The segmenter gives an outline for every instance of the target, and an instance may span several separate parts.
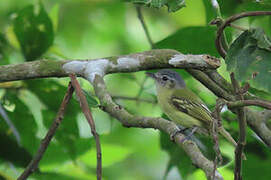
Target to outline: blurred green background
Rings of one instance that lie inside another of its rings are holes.
[[[0,0],[0,65],[22,63],[27,60],[44,59],[50,59],[54,61],[65,59],[90,59],[139,52],[151,49],[137,16],[134,4],[115,0],[45,0],[41,1],[29,0]],[[101,140],[103,169],[103,179],[114,180],[155,180],[164,179],[173,180],[177,179],[200,180],[206,179],[202,171],[194,167],[185,153],[170,142],[166,136],[152,129],[125,128],[119,122],[97,108],[93,104],[92,111]],[[65,92],[69,79],[65,78],[61,79],[53,78],[15,82],[0,83],[0,103],[17,130],[20,138],[16,138],[11,128],[4,120],[3,114],[0,118],[0,179],[16,179],[24,169],[35,153],[42,138],[45,134],[55,116]],[[142,8],[145,20],[156,48],[176,49],[184,53],[200,54],[204,53],[219,57],[214,45],[216,27],[207,24],[217,15],[208,0],[186,0],[186,7],[174,13],[168,13],[166,7],[160,9]],[[74,97],[63,121],[48,149],[40,163],[39,172],[33,174],[29,179],[96,179],[95,171],[96,165],[95,144],[86,121]],[[162,112],[156,103],[154,85],[152,80],[145,78],[144,72],[107,75],[105,79],[109,92],[114,96],[139,97],[153,102],[152,103],[131,101],[117,98],[115,100],[133,114],[156,117],[162,116]],[[269,168],[271,161],[270,151],[260,142],[258,138],[248,127],[246,152],[248,160],[244,162],[244,179],[271,179]],[[236,13],[251,10],[270,10],[270,4],[261,4],[250,1],[220,0],[222,17],[227,17]],[[216,97],[207,89],[183,70],[178,70],[186,80],[188,86],[204,100],[210,109],[214,109]],[[219,169],[226,180],[233,179],[234,157],[234,148],[221,138],[221,151],[228,164]],[[270,22],[270,17],[256,17],[238,21],[238,25],[245,27],[261,26],[269,36],[271,35]],[[225,127],[236,139],[238,135],[238,127],[235,115],[226,110],[223,113],[223,123]],[[40,26],[40,35],[34,29],[24,34],[24,26],[29,26],[24,20],[31,16],[32,11],[40,13],[41,18],[34,22],[38,24],[41,19],[45,22],[46,26]],[[210,159],[214,157],[211,140],[200,137],[202,150]],[[91,95],[90,99],[95,102],[92,88],[86,80],[80,79],[81,84],[86,92]],[[237,30],[228,28],[226,32],[229,40],[236,38],[241,32]],[[225,64],[219,70],[225,78],[230,79]],[[265,98],[270,98],[269,94],[264,92],[255,90],[257,94]]]

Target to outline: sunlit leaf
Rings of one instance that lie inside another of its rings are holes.
[[[18,40],[20,44],[21,49],[27,61],[31,61],[41,56],[52,44],[54,39],[53,26],[51,21],[49,17],[42,4],[40,3],[35,6],[31,5],[26,7],[19,12],[17,17],[14,21],[14,31]]]
[[[11,90],[6,92],[4,99],[4,107],[10,107],[9,111],[6,109],[9,117],[18,131],[20,135],[21,139],[22,147],[24,147],[29,153],[33,154],[38,146],[39,142],[39,140],[36,136],[37,128],[34,118],[29,109],[17,96],[18,95],[16,94],[21,92],[11,91]],[[0,129],[4,132],[8,132],[9,128],[3,121],[0,121]]]
[[[40,100],[46,107],[46,108],[42,110],[43,122],[46,127],[49,128],[55,118],[61,103],[65,94],[67,90],[67,87],[61,85],[53,80],[32,80],[26,82],[29,90],[37,96]],[[63,150],[69,153],[70,158],[75,159],[78,154],[78,150],[76,146],[76,143],[80,137],[76,119],[77,115],[80,111],[80,107],[78,103],[73,99],[72,99],[67,107],[66,112],[65,110],[64,118],[55,135],[56,140],[57,139],[58,143],[62,145]],[[53,164],[54,159],[51,159]],[[84,142],[87,143],[89,142]]]
[[[52,22],[54,31],[55,33],[57,32],[59,17],[59,6],[57,3],[51,10],[49,14],[49,16]]]
[[[83,91],[84,93],[88,103],[89,107],[97,107],[98,105],[98,103],[96,99],[88,92],[84,90]]]
[[[125,159],[130,153],[131,155],[131,150],[126,147],[122,146],[113,145],[104,143],[102,146],[102,147],[103,167],[107,167],[114,164],[115,163],[117,163]],[[87,152],[79,158],[83,162],[92,167],[94,166],[95,168],[96,164],[96,152],[93,150]]]

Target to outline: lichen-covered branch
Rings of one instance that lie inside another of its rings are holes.
[[[93,79],[94,75],[97,74],[103,75],[108,73],[129,72],[133,72],[141,70],[155,69],[164,68],[185,68],[202,69],[200,70],[209,69],[214,69],[220,67],[220,61],[217,59],[208,55],[184,55],[177,51],[173,50],[162,49],[160,50],[159,49],[148,51],[126,55],[111,57],[97,59],[75,60],[56,61],[52,60],[44,60],[28,62],[21,64],[0,66],[0,82],[19,80],[23,80],[36,78],[55,77],[64,77],[68,76],[68,73],[74,73],[78,75],[84,76],[90,80]]]
[[[270,111],[258,111],[247,108],[245,108],[246,110],[246,116],[247,122],[248,124],[251,128],[261,139],[269,148],[271,151],[271,129],[268,128],[266,124],[266,119],[271,117],[266,116],[266,113],[270,114]]]
[[[109,94],[106,89],[106,86],[103,79],[100,75],[95,75],[94,80],[92,83],[94,87],[95,93],[100,101],[102,110],[103,110],[120,121],[124,126],[129,127],[152,128],[161,130],[165,132],[170,135],[174,134],[178,131],[178,127],[173,122],[166,120],[162,118],[157,118],[145,117],[135,116],[126,111],[124,108],[114,102]],[[183,142],[185,136],[179,133],[173,137],[177,144],[182,147],[187,154],[191,159],[193,164],[202,169],[205,173],[208,179],[211,180],[213,171],[214,164],[205,157],[194,142],[187,140]],[[215,176],[215,180],[221,180],[224,178],[216,170]]]

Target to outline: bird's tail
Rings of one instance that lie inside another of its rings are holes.
[[[218,132],[224,137],[236,148],[237,146],[237,144],[235,140],[234,140],[230,134],[231,133],[229,133],[221,126],[222,127],[218,127]],[[243,160],[246,160],[246,157],[244,153],[242,155]]]

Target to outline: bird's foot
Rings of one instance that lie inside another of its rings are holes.
[[[182,133],[180,134],[185,134],[185,131],[189,129],[190,128],[181,128],[183,129],[178,128],[177,130],[173,132],[170,136],[170,140],[174,142],[174,139],[177,134]]]
[[[181,143],[185,142],[185,141],[190,139],[196,131],[197,129],[197,127],[193,127],[190,133],[183,139],[182,139]],[[185,128],[188,129],[190,128]]]

